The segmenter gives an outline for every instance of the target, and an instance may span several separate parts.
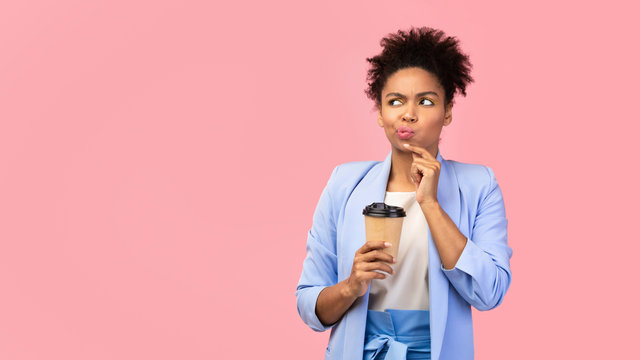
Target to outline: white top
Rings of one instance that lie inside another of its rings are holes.
[[[395,271],[394,275],[389,275],[384,279],[372,279],[370,286],[370,294],[368,308],[372,310],[383,311],[387,309],[418,310],[429,310],[428,263],[428,225],[425,217],[417,201],[415,192],[387,192],[384,200],[385,204],[403,207],[407,215],[404,219],[402,229],[397,264],[390,264]]]

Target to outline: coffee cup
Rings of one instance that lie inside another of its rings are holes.
[[[402,229],[403,221],[406,216],[405,210],[401,207],[389,205],[382,202],[375,202],[362,209],[365,216],[366,241],[385,241],[391,244],[391,247],[381,250],[397,259]]]

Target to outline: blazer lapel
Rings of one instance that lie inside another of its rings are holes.
[[[345,219],[341,239],[340,249],[341,255],[339,259],[342,271],[339,275],[339,281],[346,279],[350,273],[356,251],[366,242],[364,219],[362,212],[365,206],[375,202],[384,202],[391,165],[391,150],[385,160],[372,168],[355,188],[349,199],[345,209]],[[440,354],[447,319],[449,283],[447,278],[441,270],[441,261],[430,231],[428,233],[429,281],[431,337],[431,353],[433,358],[437,359]],[[369,289],[366,294],[357,300],[345,319],[345,332],[347,336],[344,344],[345,358],[361,358],[364,344],[364,326],[367,314],[369,294]],[[441,164],[441,169],[437,193],[439,203],[443,209],[459,227],[460,215],[460,197],[456,175],[448,162],[443,159],[439,151],[436,158]]]
[[[431,334],[431,350],[432,358],[439,359],[443,341],[448,313],[448,308],[449,282],[441,269],[441,260],[433,239],[431,232],[429,230],[428,235],[429,247],[428,245],[429,259],[429,286]],[[442,158],[439,151],[436,158],[441,164],[441,169],[439,177],[437,193],[438,201],[443,209],[459,228],[460,222],[460,196],[457,178],[453,169],[450,163]]]
[[[354,189],[345,207],[345,213],[340,248],[341,255],[339,256],[340,266],[339,281],[346,279],[350,274],[356,252],[366,241],[364,218],[362,212],[365,206],[375,202],[383,202],[385,195],[391,164],[391,153],[390,151],[385,160],[373,166]],[[357,299],[345,316],[345,336],[343,345],[344,353],[343,359],[362,359],[368,306],[369,290],[363,296]]]

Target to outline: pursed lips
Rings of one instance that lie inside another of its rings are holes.
[[[397,134],[400,139],[406,140],[412,137],[413,137],[414,133],[415,133],[413,129],[410,128],[405,126],[400,126],[396,131]]]
[[[402,126],[397,129],[396,130],[397,133],[414,133],[415,131],[409,127],[403,126]]]

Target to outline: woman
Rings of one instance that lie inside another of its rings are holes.
[[[324,359],[473,359],[473,333],[471,306],[479,310],[491,310],[501,303],[511,282],[510,260],[513,250],[507,245],[507,222],[502,194],[491,168],[481,165],[469,164],[443,159],[438,147],[442,127],[451,124],[454,93],[466,94],[466,85],[472,81],[468,57],[460,52],[457,40],[438,30],[427,28],[413,28],[381,39],[382,53],[368,60],[371,64],[367,94],[375,103],[378,110],[378,125],[383,128],[391,146],[391,151],[384,161],[367,161],[344,163],[335,168],[319,200],[308,235],[306,256],[296,293],[298,311],[303,321],[316,331],[332,330]],[[374,201],[403,207],[408,215],[404,218],[398,259],[381,251],[388,246],[383,240],[366,242],[363,209]]]

